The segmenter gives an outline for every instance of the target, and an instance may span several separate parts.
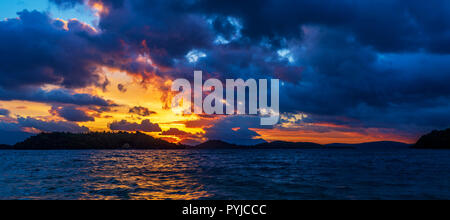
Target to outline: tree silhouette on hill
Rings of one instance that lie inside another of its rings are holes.
[[[133,133],[123,132],[96,132],[73,134],[75,133],[68,133],[56,132],[54,133],[42,133],[29,138],[22,142],[17,143],[14,147],[16,149],[182,149],[186,146],[174,144],[160,139],[158,139],[140,132]]]

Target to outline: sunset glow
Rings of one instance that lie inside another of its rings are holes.
[[[266,29],[261,29],[245,16],[231,10],[228,15],[219,8],[204,9],[193,2],[186,3],[186,12],[176,11],[171,3],[161,1],[153,4],[137,1],[86,0],[82,1],[51,1],[48,11],[33,7],[18,12],[17,17],[5,17],[0,21],[1,29],[10,45],[0,47],[4,54],[10,54],[2,67],[0,87],[1,129],[26,135],[32,133],[53,131],[56,124],[65,131],[142,131],[152,136],[178,143],[198,143],[215,139],[230,141],[235,137],[240,140],[252,140],[330,143],[342,142],[355,143],[387,140],[414,143],[422,133],[431,129],[445,127],[445,123],[435,119],[435,115],[445,115],[448,105],[446,95],[420,92],[429,90],[420,84],[425,81],[431,86],[440,87],[440,82],[426,77],[423,73],[443,76],[437,69],[446,67],[448,56],[427,44],[421,44],[417,50],[398,45],[399,49],[388,48],[382,41],[366,39],[367,33],[343,19],[335,19],[344,23],[335,26],[324,21],[311,21],[294,24],[297,28],[283,29],[279,22],[292,24],[291,20],[276,21]],[[202,114],[182,115],[183,109],[171,109],[171,101],[175,94],[169,89],[176,78],[193,80],[193,73],[196,69],[204,72],[204,80],[213,77],[223,81],[227,79],[280,79],[281,119],[279,124],[269,127],[262,127],[254,123],[255,118],[251,116],[206,115]],[[64,19],[53,15],[62,10],[70,11],[82,7],[88,7],[83,16]],[[173,16],[162,19],[158,12],[165,10]],[[419,71],[413,66],[418,63],[423,64]],[[140,10],[141,6],[149,6],[148,11]],[[384,83],[383,79],[389,79],[391,84]],[[34,123],[23,123],[26,118]],[[371,8],[363,5],[361,11]],[[7,140],[11,144],[19,140]],[[198,11],[187,9],[197,7]]]

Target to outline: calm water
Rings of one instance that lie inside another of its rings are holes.
[[[247,199],[251,200],[258,199],[450,199],[450,151],[403,150],[387,151],[335,150],[232,150],[172,151],[156,150],[154,151],[0,151],[0,199]]]

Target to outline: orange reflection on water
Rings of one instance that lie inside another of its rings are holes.
[[[179,151],[134,151],[132,155],[125,151],[105,151],[103,155],[94,154],[90,161],[95,164],[94,169],[89,171],[89,181],[83,187],[88,191],[82,194],[87,199],[92,199],[113,200],[120,199],[143,200],[192,200],[210,197],[214,195],[206,191],[204,185],[190,173],[198,172],[197,162],[184,153]]]

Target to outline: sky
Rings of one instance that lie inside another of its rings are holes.
[[[17,17],[17,12],[20,12],[24,10],[37,10],[41,12],[48,13],[53,18],[58,18],[68,20],[76,18],[92,25],[95,24],[98,19],[95,15],[95,12],[91,12],[89,7],[84,5],[74,5],[74,7],[66,8],[68,7],[59,7],[51,2],[47,0],[0,0],[0,19],[15,18]]]
[[[246,145],[275,140],[302,142],[333,143],[358,143],[374,141],[397,141],[413,143],[423,134],[432,130],[450,128],[450,2],[443,0],[382,0],[378,1],[364,0],[305,0],[301,1],[279,0],[240,1],[234,0],[174,0],[0,0],[0,143],[13,144],[40,132],[138,131],[173,142],[193,145],[209,140],[219,140]],[[194,70],[202,70],[205,78],[212,77],[220,79],[280,79],[280,124],[260,127],[259,117],[243,115],[184,115],[175,113],[169,108],[174,93],[170,91],[171,83],[178,78],[192,79]]]

